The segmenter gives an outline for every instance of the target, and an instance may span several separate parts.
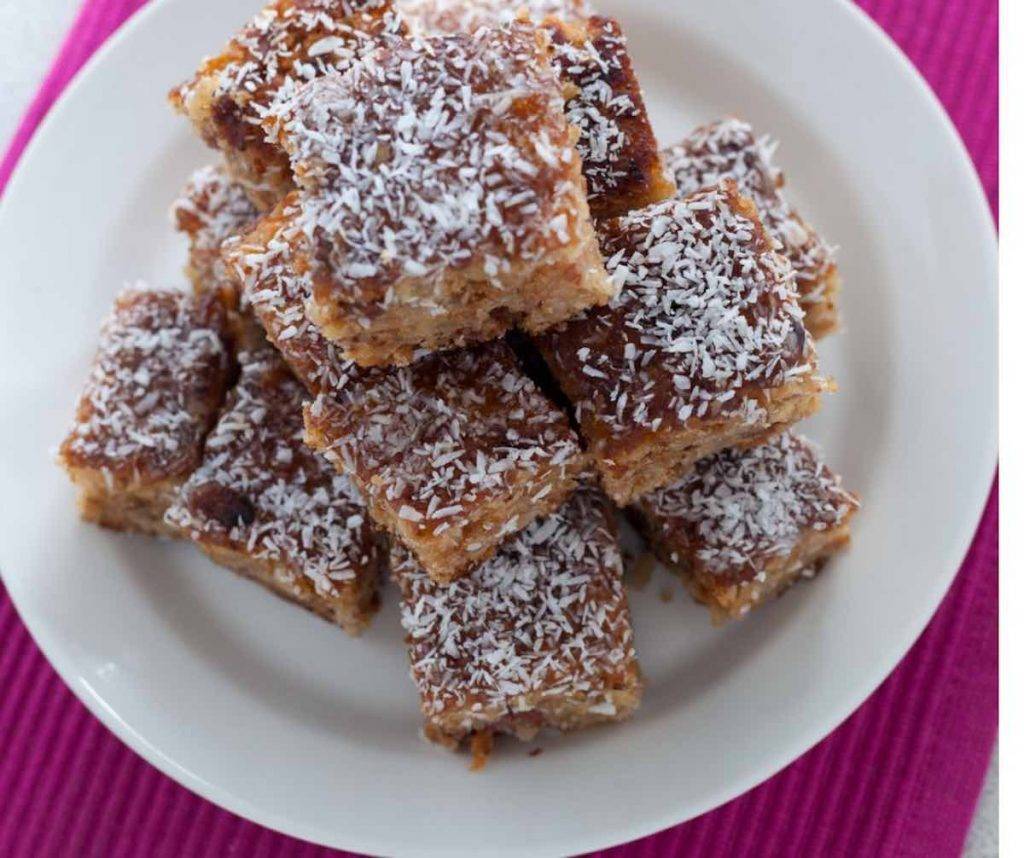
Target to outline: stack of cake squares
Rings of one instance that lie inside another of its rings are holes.
[[[706,125],[667,150],[657,145],[621,27],[580,0],[403,0],[272,0],[169,97],[219,157],[194,173],[172,208],[173,225],[189,238],[188,289],[131,286],[117,298],[59,458],[78,488],[82,517],[107,527],[189,539],[213,559],[357,635],[372,621],[386,578],[394,583],[428,739],[486,757],[497,732],[529,740],[544,726],[566,730],[628,718],[641,702],[642,682],[623,577],[618,508],[717,622],[741,616],[808,576],[846,543],[858,500],[823,463],[815,445],[790,431],[836,387],[819,366],[815,341],[838,328],[835,251],[787,204],[771,141],[733,117]]]

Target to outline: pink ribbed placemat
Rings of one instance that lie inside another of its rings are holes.
[[[955,582],[931,624],[893,674],[839,729],[772,779],[726,805],[695,820],[644,839],[600,853],[605,858],[652,858],[663,855],[710,856],[959,856],[989,760],[997,726],[997,611],[998,503],[994,487],[971,548]],[[35,646],[0,587],[0,824],[0,856],[19,856],[224,856],[343,855],[272,832],[224,811],[185,790],[144,762],[103,728],[67,690]],[[998,141],[997,58],[997,0],[861,0],[860,5],[893,37],[923,73],[951,115],[974,160],[994,212],[997,206]],[[144,0],[88,0],[0,166],[2,188],[40,119],[82,63]]]

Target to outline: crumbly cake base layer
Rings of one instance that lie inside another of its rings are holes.
[[[82,471],[70,471],[72,480],[80,487],[77,503],[82,520],[113,530],[176,538],[181,535],[178,530],[164,521],[164,514],[173,501],[181,481],[168,481],[135,489],[109,490],[99,475]]]
[[[570,695],[546,696],[540,694],[524,695],[513,700],[507,709],[499,711],[462,709],[449,711],[427,720],[423,734],[431,741],[451,749],[457,748],[465,742],[473,744],[481,737],[491,737],[497,734],[510,735],[523,742],[532,741],[542,729],[549,728],[564,731],[579,730],[602,724],[614,723],[628,719],[638,707],[642,690],[639,674],[630,674],[628,683],[621,688],[606,690],[604,705],[596,712],[593,699]]]
[[[841,278],[837,267],[833,265],[819,283],[810,289],[801,282],[800,305],[805,314],[803,321],[805,327],[814,339],[818,340],[838,330],[840,323],[838,300],[841,284]]]
[[[613,450],[595,451],[594,460],[604,489],[617,505],[625,506],[651,491],[670,484],[687,474],[699,460],[721,450],[734,447],[748,447],[763,443],[820,410],[822,385],[817,378],[795,382],[764,392],[765,419],[752,423],[739,416],[702,420],[684,430],[666,430],[648,435],[628,447],[618,443]]]
[[[850,539],[850,529],[847,523],[826,531],[807,530],[790,554],[768,565],[759,579],[742,582],[723,582],[721,576],[673,564],[656,549],[656,554],[678,574],[695,600],[708,607],[713,623],[717,625],[742,617],[764,603],[780,596],[801,579],[813,577],[830,557],[846,547]]]
[[[293,572],[284,564],[262,559],[213,543],[196,540],[201,550],[217,564],[233,571],[261,585],[275,594],[299,606],[340,627],[351,636],[358,636],[368,627],[380,604],[377,587],[379,575],[361,575],[356,578],[354,584],[343,588],[337,597],[331,598],[318,594],[309,579]]]
[[[345,357],[362,366],[408,365],[417,353],[461,347],[498,338],[516,326],[530,332],[540,332],[590,307],[604,305],[616,292],[606,273],[596,241],[591,233],[561,250],[548,253],[541,262],[513,262],[498,284],[486,276],[481,265],[443,271],[440,283],[433,279],[406,279],[394,287],[395,301],[370,319],[360,319],[360,307],[318,300],[316,288],[308,307],[309,316],[327,338],[338,342]],[[429,305],[443,304],[444,313],[432,312]],[[586,209],[581,193],[578,203]]]
[[[211,74],[197,81],[188,99],[180,102],[172,98],[172,105],[188,118],[204,141],[222,154],[228,174],[244,188],[247,195],[256,207],[262,210],[269,210],[294,187],[288,156],[279,147],[261,139],[261,135],[247,134],[242,150],[238,148],[238,140],[232,138],[215,118],[224,109],[217,106],[227,101],[218,95],[218,80],[216,74]],[[245,128],[244,120],[240,121]]]

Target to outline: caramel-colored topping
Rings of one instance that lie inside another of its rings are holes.
[[[552,38],[552,62],[563,83],[572,94],[565,104],[567,119],[580,131],[577,143],[588,188],[591,211],[595,217],[609,217],[671,196],[675,188],[664,174],[657,145],[618,22],[594,15],[590,5],[582,0],[532,0],[522,3],[499,0],[406,0],[398,6],[414,30],[424,34],[475,32],[478,28],[502,26],[524,18],[544,26]]]
[[[387,0],[272,0],[230,40],[221,53],[205,60],[193,77],[171,92],[171,102],[192,116],[194,99],[205,105],[200,129],[214,147],[241,152],[251,160],[250,180],[260,171],[276,176],[287,171],[287,160],[267,136],[274,136],[277,114],[303,83],[325,74],[345,70],[380,37],[400,33],[404,29]]]
[[[172,206],[171,212],[176,228],[188,236],[190,247],[190,272],[197,289],[204,291],[216,288],[225,281],[227,274],[221,252],[222,243],[227,239],[240,234],[258,217],[259,212],[249,199],[242,185],[230,178],[223,165],[207,165],[194,172],[179,197]]]
[[[762,580],[768,563],[777,558],[787,557],[807,530],[825,531],[843,524],[860,503],[855,496],[843,489],[839,478],[822,463],[818,450],[805,439],[787,432],[766,443],[744,450],[726,450],[700,461],[693,472],[675,484],[644,496],[637,504],[655,541],[661,543],[669,561],[689,568],[694,572],[712,574],[724,582]]]
[[[198,463],[203,440],[223,396],[228,379],[230,361],[225,342],[225,315],[222,305],[210,295],[198,298],[177,290],[152,289],[141,285],[122,291],[101,331],[99,347],[84,391],[78,403],[74,423],[59,452],[66,467],[101,471],[110,485],[125,488],[187,475]]]
[[[367,574],[375,575],[379,564],[377,544],[363,506],[349,481],[303,443],[302,403],[306,393],[274,352],[266,350],[241,354],[242,374],[217,424],[206,441],[203,462],[183,487],[179,500],[167,514],[168,521],[186,531],[194,541],[230,547],[254,557],[280,563],[311,580],[320,595],[337,596],[339,586]]]
[[[591,17],[585,24],[574,26],[559,20],[548,20],[545,25],[552,37],[554,64],[563,81],[570,85],[574,94],[564,104],[568,121],[580,131],[577,145],[587,183],[591,210],[595,217],[609,217],[658,201],[672,195],[675,187],[664,174],[656,140],[647,115],[640,86],[634,74],[625,39],[617,22],[609,18]]]
[[[314,299],[320,303],[342,302],[358,313],[410,300],[402,281],[436,282],[441,290],[444,270],[474,268],[474,276],[498,285],[514,263],[540,260],[554,249],[569,246],[586,225],[587,211],[578,209],[579,166],[562,109],[562,91],[537,31],[517,23],[507,28],[462,35],[388,42],[344,74],[320,78],[303,87],[282,114],[283,137],[301,193],[299,200],[301,227],[313,239]],[[428,292],[415,296],[421,312],[442,312],[446,295]]]
[[[307,411],[307,428],[325,444],[328,456],[356,478],[370,496],[379,496],[409,527],[436,537],[466,518],[475,507],[506,498],[524,483],[542,474],[559,473],[566,480],[579,469],[580,448],[565,416],[536,389],[504,342],[497,341],[475,348],[428,356],[407,367],[350,377],[342,388],[320,395]],[[518,528],[518,518],[507,522],[508,533]],[[480,548],[471,544],[464,549],[471,554]],[[534,498],[539,503],[548,488]]]
[[[791,207],[782,192],[782,173],[772,162],[777,143],[766,137],[757,138],[749,124],[737,119],[726,119],[697,129],[679,144],[666,150],[664,156],[667,168],[674,176],[681,198],[725,179],[734,179],[740,192],[754,201],[767,232],[782,243],[782,251],[794,267],[803,303],[822,297],[818,292],[824,288],[823,279],[835,265],[834,251]]]
[[[600,228],[607,270],[622,292],[605,307],[591,310],[537,339],[557,378],[572,400],[583,428],[614,440],[671,427],[685,427],[689,421],[730,413],[754,423],[765,414],[758,393],[815,372],[816,360],[813,344],[804,335],[791,266],[775,253],[749,201],[739,196],[733,183],[727,182],[683,200],[666,201],[606,222]]]
[[[193,78],[180,86],[176,94],[187,104],[199,81],[211,75],[216,82],[213,99],[225,114],[221,118],[225,125],[236,127],[238,149],[253,134],[245,125],[258,125],[290,98],[301,84],[318,76],[348,68],[374,37],[399,30],[387,0],[272,0],[233,37],[221,53],[205,60]]]
[[[493,724],[513,711],[525,695],[535,702],[552,698],[574,699],[597,714],[615,715],[609,693],[626,688],[635,690],[638,683],[632,632],[622,580],[622,564],[613,522],[607,503],[594,488],[582,488],[557,512],[537,520],[503,544],[497,553],[468,576],[446,587],[435,584],[401,546],[392,549],[392,570],[402,592],[402,620],[409,644],[412,672],[427,720],[463,711],[466,729],[475,726],[473,717],[485,712]]]

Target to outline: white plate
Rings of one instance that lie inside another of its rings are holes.
[[[995,460],[995,263],[993,226],[972,168],[946,117],[908,63],[851,3],[818,1],[693,3],[605,0],[603,8],[623,20],[661,140],[671,143],[698,122],[733,112],[780,137],[792,195],[806,215],[842,248],[844,332],[823,345],[823,359],[843,387],[808,428],[865,503],[852,549],[823,576],[742,623],[715,630],[679,590],[670,604],[658,597],[671,578],[660,573],[632,602],[648,692],[638,716],[629,725],[543,740],[540,757],[506,744],[482,775],[467,772],[464,759],[423,744],[392,598],[368,635],[357,641],[205,561],[188,546],[113,535],[77,522],[68,483],[51,462],[94,347],[98,323],[125,279],[181,280],[184,245],[170,231],[165,210],[189,170],[210,157],[163,102],[164,92],[250,13],[256,0],[165,0],[139,15],[88,67],[37,134],[7,192],[0,216],[4,322],[0,379],[5,472],[0,483],[2,572],[22,617],[65,681],[105,724],[148,760],[191,789],[248,818],[312,841],[373,853],[438,854],[573,853],[631,839],[692,817],[748,789],[808,749],[853,710],[895,665],[931,616],[966,550],[990,482]]]

